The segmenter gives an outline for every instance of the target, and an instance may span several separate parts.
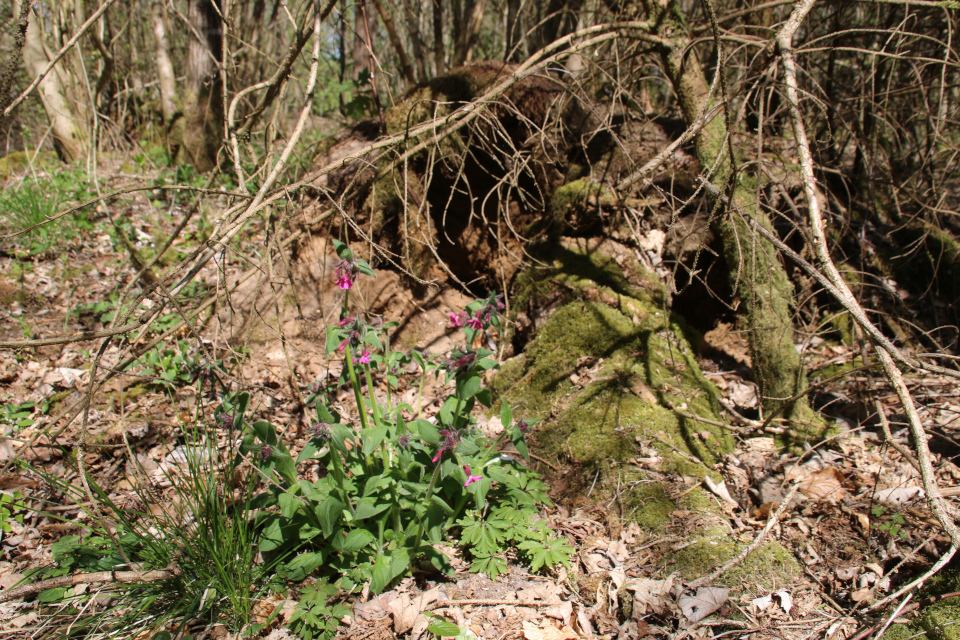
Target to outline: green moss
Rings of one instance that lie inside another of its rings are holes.
[[[9,154],[0,159],[0,177],[5,179],[14,173],[25,170],[33,164],[37,168],[47,168],[55,166],[59,163],[58,158],[56,153],[52,151],[17,151]]]
[[[550,208],[551,216],[551,232],[556,238],[566,227],[565,222],[576,216],[581,216],[599,204],[603,206],[613,206],[615,202],[614,198],[608,194],[605,186],[588,178],[581,178],[568,182],[557,189],[552,199]]]
[[[618,265],[604,255],[558,248],[548,268],[520,274],[514,308],[540,307],[561,296],[561,304],[521,355],[508,363],[493,384],[496,390],[524,416],[550,416],[538,438],[542,452],[548,457],[599,469],[601,478],[598,493],[612,492],[632,467],[623,464],[635,456],[638,440],[651,443],[663,460],[660,472],[700,477],[732,447],[732,438],[719,427],[686,418],[670,407],[684,407],[684,412],[719,421],[718,391],[703,375],[685,335],[683,323],[663,310],[663,291],[654,278],[635,264],[629,282]],[[639,476],[639,487],[620,495],[636,519],[658,527],[675,507],[658,501],[650,516],[646,504],[652,496],[663,497],[663,489],[653,489]],[[716,511],[715,503],[707,499],[690,506]]]
[[[663,485],[658,482],[648,482],[636,485],[625,493],[623,500],[624,511],[642,527],[653,532],[662,533],[665,528],[672,520],[672,514],[676,507],[675,503],[667,497]]]
[[[720,576],[716,583],[732,587],[742,587],[749,584],[762,584],[765,589],[775,589],[789,581],[801,573],[801,569],[790,552],[778,543],[774,542],[762,546],[752,552],[741,562]],[[740,553],[747,543],[735,543],[728,531],[715,531],[712,535],[708,535],[679,551],[675,556],[676,563],[670,569],[677,570],[684,579],[695,579],[710,573]]]

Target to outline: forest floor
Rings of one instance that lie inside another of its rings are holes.
[[[870,393],[867,378],[856,373],[818,389],[818,406],[837,423],[829,439],[805,451],[783,452],[770,432],[742,428],[734,451],[718,469],[725,482],[712,490],[737,542],[748,543],[760,537],[777,507],[780,488],[795,480],[800,490],[766,535],[791,551],[798,570],[787,577],[759,572],[734,585],[708,586],[684,595],[682,579],[670,568],[697,521],[694,514],[677,509],[663,531],[644,530],[613,500],[584,506],[584,496],[566,495],[564,477],[591,472],[562,461],[538,459],[534,438],[532,467],[545,475],[555,507],[543,514],[575,548],[569,569],[533,575],[516,561],[497,581],[464,571],[466,564],[454,557],[455,578],[413,577],[374,598],[363,592],[345,598],[352,609],[337,634],[359,640],[425,636],[428,620],[419,613],[433,610],[482,639],[564,640],[582,637],[763,638],[849,637],[887,619],[868,615],[869,607],[925,571],[950,545],[925,504],[917,472],[883,439],[867,399],[879,397],[900,443],[910,443],[889,388]],[[182,330],[162,342],[155,361],[115,377],[96,393],[87,416],[67,422],[87,388],[95,341],[0,352],[0,464],[16,459],[28,464],[22,472],[1,476],[0,490],[24,506],[11,510],[0,532],[0,591],[18,583],[29,569],[51,563],[51,545],[64,535],[83,535],[85,511],[48,486],[38,471],[73,483],[77,478],[74,453],[86,420],[85,464],[97,483],[115,499],[135,498],[135,464],[157,482],[156,504],[175,499],[171,483],[183,461],[184,436],[199,401],[190,366],[199,357],[197,336]],[[146,254],[166,240],[185,215],[185,206],[169,195],[140,191],[110,203],[115,229],[101,222],[66,239],[48,239],[46,247],[17,239],[0,246],[0,340],[36,339],[105,328],[112,318],[118,293],[135,272],[120,233]],[[290,449],[302,447],[311,421],[302,408],[312,383],[326,388],[339,377],[338,359],[327,360],[323,346],[324,327],[337,312],[337,290],[330,285],[335,258],[320,238],[305,245],[317,254],[295,302],[281,296],[256,298],[250,280],[235,291],[239,308],[219,307],[194,326],[209,353],[224,359],[233,378],[251,391],[255,413],[283,426]],[[401,323],[396,342],[437,354],[454,346],[446,315],[461,309],[468,298],[452,289],[418,300],[388,271],[362,291],[372,308]],[[721,391],[732,413],[757,417],[757,400],[744,339],[731,326],[721,324],[705,336],[699,364]],[[960,388],[943,379],[909,379],[916,397],[925,399],[923,416],[931,433],[942,487],[960,485],[955,434],[960,423]],[[2,638],[35,636],[46,628],[43,602],[0,603]],[[851,348],[814,339],[803,350],[811,380],[826,379],[857,361]],[[247,262],[229,256],[204,268],[192,290],[194,308],[249,270]],[[218,212],[210,209],[189,222],[171,250],[181,256],[196,247]],[[261,605],[257,615],[265,618],[277,607],[268,638],[292,637],[282,627],[293,601],[280,596]],[[146,330],[109,344],[100,366],[115,367],[127,345],[159,336]],[[426,415],[437,409],[443,385],[429,381],[423,392]],[[632,465],[656,472],[658,459],[639,442]],[[357,411],[348,389],[339,389],[333,398],[345,412]],[[413,397],[419,377],[402,374],[398,394]],[[701,484],[698,478],[672,477],[677,496]],[[195,630],[194,638],[226,637],[222,626]],[[253,307],[261,321],[246,324],[239,318]],[[903,610],[895,621],[908,622],[922,612]],[[244,242],[256,250],[256,228]],[[178,317],[173,313],[157,327],[172,326]]]

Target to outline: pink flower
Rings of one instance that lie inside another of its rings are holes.
[[[478,311],[476,317],[472,318],[467,321],[467,325],[471,328],[477,330],[483,329],[482,328],[481,316]]]
[[[369,364],[371,355],[368,350],[364,349],[361,354],[359,361],[362,364]]]
[[[479,475],[471,475],[471,471],[469,465],[464,465],[463,468],[468,478],[464,484],[464,488],[468,486],[472,483],[480,480],[485,476]]]
[[[452,311],[449,315],[449,319],[452,326],[458,328],[463,326],[463,322],[466,316],[465,314],[457,314]]]
[[[352,287],[358,271],[356,265],[350,261],[344,260],[338,264],[335,271],[336,283],[339,288],[346,291]]]

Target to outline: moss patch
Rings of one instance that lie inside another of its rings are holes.
[[[788,582],[802,571],[792,554],[776,542],[761,546],[730,570],[717,578],[717,584],[733,587],[742,587],[752,584],[762,584],[764,589],[776,589]],[[672,568],[680,573],[684,579],[692,580],[709,573],[736,556],[742,549],[742,545],[734,542],[727,531],[717,531],[712,536],[708,535],[679,551],[675,557],[676,563]]]
[[[584,491],[574,488],[570,495],[620,506],[621,518],[632,520],[653,534],[675,533],[678,526],[689,532],[690,545],[664,559],[668,571],[679,570],[687,579],[704,575],[736,555],[746,545],[733,539],[715,497],[692,485],[690,478],[719,477],[710,468],[734,447],[731,436],[722,427],[684,417],[681,413],[720,422],[718,390],[703,376],[688,338],[691,329],[665,309],[664,292],[656,278],[621,251],[616,261],[608,255],[609,246],[588,248],[585,241],[576,241],[539,257],[547,265],[521,274],[515,284],[513,308],[531,317],[547,318],[521,355],[507,362],[494,381],[494,389],[515,408],[514,415],[545,418],[537,439],[537,454],[574,467]],[[719,581],[732,586],[741,583],[783,583],[800,571],[789,552],[776,542],[758,550]],[[654,449],[661,461],[655,472],[634,463],[640,444]]]

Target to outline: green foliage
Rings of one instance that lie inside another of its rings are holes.
[[[31,254],[43,253],[75,238],[79,231],[93,228],[83,212],[75,212],[68,216],[56,217],[69,203],[86,200],[91,197],[86,175],[80,170],[56,170],[50,174],[35,174],[25,178],[14,186],[6,188],[0,196],[0,229],[4,233],[31,230],[13,239],[20,248]]]
[[[53,589],[40,593],[39,601],[58,605],[58,615],[75,614],[74,631],[85,627],[118,630],[131,637],[138,631],[157,631],[172,626],[182,632],[188,622],[204,621],[221,623],[234,632],[246,627],[253,634],[260,629],[251,623],[253,603],[279,587],[278,580],[304,566],[299,556],[288,562],[282,554],[265,563],[256,562],[260,533],[252,518],[253,476],[235,488],[222,479],[238,477],[236,463],[241,460],[232,446],[221,452],[216,442],[193,432],[185,438],[185,472],[170,477],[178,498],[158,512],[116,503],[90,476],[86,477],[104,518],[88,513],[87,521],[93,523],[84,536],[66,536],[51,547],[52,564],[32,572],[27,578],[40,579],[81,571],[129,570],[129,563],[135,563],[143,571],[170,569],[172,577],[158,581],[107,585],[115,601],[104,611],[83,615],[96,609],[86,604],[91,595],[74,593],[70,588]],[[46,480],[78,503],[86,502],[86,494],[78,487],[53,476],[45,475]],[[146,493],[138,492],[140,502],[146,504],[150,498]],[[199,393],[198,422],[202,419],[202,397]],[[111,531],[103,528],[102,522],[111,522]]]
[[[30,426],[34,423],[34,417],[35,413],[46,414],[49,409],[49,402],[45,401],[38,403],[31,401],[26,401],[18,403],[9,403],[0,405],[0,423],[4,423],[13,425],[19,428],[24,428]]]
[[[906,520],[902,514],[898,512],[889,513],[886,507],[876,503],[871,510],[871,514],[877,522],[876,527],[877,530],[884,533],[891,538],[906,539],[907,535],[905,528],[907,524]]]
[[[431,620],[427,628],[428,631],[439,638],[446,637],[451,637],[457,640],[471,640],[476,636],[468,629],[462,629],[452,622],[438,615],[431,612],[425,612],[422,614]]]
[[[188,340],[181,340],[176,343],[176,349],[161,345],[143,355],[131,368],[138,364],[143,367],[143,375],[153,377],[157,384],[173,388],[187,386],[199,380],[204,381],[209,379],[215,389],[217,385],[224,386],[217,373],[225,370],[225,361],[222,359],[209,363],[201,350],[191,348]],[[232,365],[238,362],[237,357],[231,357],[226,363]]]
[[[22,524],[23,520],[23,512],[25,505],[22,501],[22,494],[18,491],[11,494],[7,493],[0,493],[0,541],[5,534],[11,532],[12,528],[9,522],[14,521]]]
[[[549,503],[544,483],[517,460],[526,456],[523,421],[516,422],[508,405],[501,408],[502,435],[493,440],[482,435],[471,414],[475,405],[491,406],[490,390],[482,388],[482,374],[497,366],[490,351],[464,346],[433,362],[417,352],[399,357],[390,348],[388,330],[394,326],[349,315],[349,293],[358,275],[373,275],[372,269],[342,244],[334,242],[338,253],[337,282],[347,293],[339,323],[327,330],[327,352],[345,354],[341,383],[352,388],[361,408],[359,428],[342,420],[317,389],[312,396],[318,422],[304,448],[294,458],[271,424],[261,420],[248,425],[242,415],[233,414],[247,432],[239,451],[250,455],[269,488],[256,498],[263,556],[304,551],[316,553],[318,562],[346,588],[369,581],[371,591],[378,594],[408,572],[413,561],[423,559],[441,571],[450,571],[447,558],[433,547],[449,537],[458,537],[463,550],[476,561],[473,569],[495,576],[505,571],[504,553],[531,542],[527,554],[538,569],[565,563],[571,548],[553,539],[544,522],[534,523],[538,507]],[[441,406],[435,423],[421,418],[404,421],[402,412],[421,414],[411,406],[392,403],[393,369],[397,363],[414,360],[421,366],[422,378],[429,374],[454,382],[454,391]],[[467,345],[473,344],[487,327],[499,327],[500,298],[494,295],[471,303],[463,314],[451,314],[452,322],[463,327]],[[376,402],[368,390],[374,388],[374,373],[388,379],[387,405]],[[322,477],[313,482],[299,477],[298,464],[317,465]],[[519,455],[500,453],[500,447],[510,443]]]
[[[342,618],[351,612],[350,607],[342,604],[329,604],[337,594],[339,590],[322,579],[314,585],[306,587],[301,594],[298,604],[287,625],[289,629],[300,636],[304,640],[327,640],[336,634],[336,630]]]

